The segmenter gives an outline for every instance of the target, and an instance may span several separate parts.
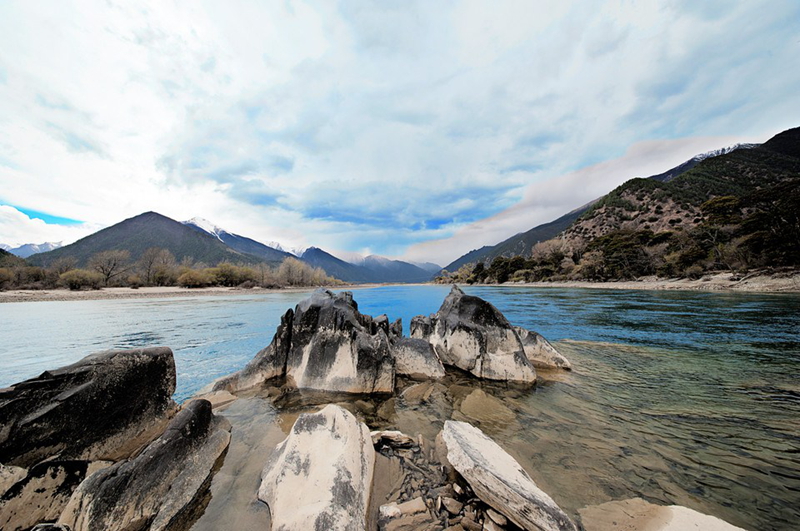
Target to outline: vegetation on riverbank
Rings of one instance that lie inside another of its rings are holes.
[[[0,290],[22,289],[35,290],[66,288],[72,290],[91,290],[106,287],[179,286],[190,288],[200,288],[217,286],[234,287],[273,287],[337,285],[339,281],[325,274],[322,269],[313,267],[297,259],[287,257],[278,267],[271,267],[265,263],[247,265],[222,262],[213,267],[185,260],[178,264],[170,251],[154,247],[146,250],[138,261],[132,261],[127,251],[104,251],[91,256],[85,268],[78,268],[76,259],[67,257],[56,260],[48,267],[30,265],[24,260],[11,256],[0,256]]]

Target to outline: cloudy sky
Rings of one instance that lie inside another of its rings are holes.
[[[703,151],[742,141],[760,141],[800,123],[800,1],[553,1],[421,2],[167,1],[56,1],[0,2],[0,244],[71,240],[151,209],[178,220],[201,216],[233,232],[265,241],[448,263],[465,252],[551,220],[603,194],[629,178],[659,173]]]

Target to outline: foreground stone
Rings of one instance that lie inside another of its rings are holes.
[[[528,359],[535,368],[552,369],[560,369],[571,370],[571,363],[560,353],[541,335],[537,333],[521,327],[514,326],[514,329],[517,333],[523,345],[525,354]]]
[[[427,340],[431,343],[444,364],[456,366],[481,378],[531,383],[536,381],[536,372],[524,352],[524,348],[516,331],[500,311],[483,299],[468,295],[454,285],[437,313],[429,317],[417,316],[411,320],[411,337]]]
[[[46,371],[37,377],[0,390],[0,463],[27,468],[43,460],[56,457],[60,460],[116,460],[125,458],[151,440],[161,431],[176,407],[171,397],[175,389],[175,365],[171,349],[159,348],[107,351],[90,355],[76,363],[53,371]]]
[[[732,525],[718,518],[698,512],[682,506],[661,506],[653,504],[639,498],[620,501],[615,501],[588,507],[579,510],[582,523],[586,531],[744,531],[743,529]]]
[[[297,388],[354,393],[391,393],[394,388],[394,363],[386,330],[393,333],[394,325],[390,326],[387,318],[376,321],[369,316],[360,314],[350,292],[334,293],[319,288],[310,298],[303,301],[283,316],[271,344],[260,352],[243,370],[216,382],[212,390],[227,390],[233,392],[259,385],[272,378],[284,377]]]
[[[262,480],[257,497],[269,505],[274,530],[365,530],[367,525],[367,513],[374,468],[375,454],[369,430],[350,413],[339,406],[329,405],[317,413],[300,415],[288,436],[274,451],[262,473]]]
[[[468,483],[478,497],[485,503],[523,529],[533,531],[576,531],[576,527],[569,518],[547,494],[543,492],[513,458],[478,429],[464,422],[446,421],[441,434],[442,441],[446,448],[446,460]]]
[[[416,380],[429,379],[442,379],[445,375],[445,370],[443,365],[429,341],[417,338],[401,338],[394,342],[392,347],[397,375],[404,375]]]
[[[91,475],[75,491],[58,522],[69,526],[73,531],[146,529],[155,531],[179,528],[191,522],[197,516],[194,512],[208,488],[215,467],[230,443],[230,424],[223,418],[212,415],[211,403],[205,400],[194,400],[184,407],[175,417],[161,436],[150,444],[134,459],[114,464]]]

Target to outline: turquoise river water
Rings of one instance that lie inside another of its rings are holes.
[[[800,295],[752,294],[503,287],[465,287],[465,291],[488,299],[514,323],[542,333],[573,362],[572,373],[542,373],[536,388],[524,391],[456,375],[439,385],[441,401],[407,406],[400,400],[392,417],[378,420],[373,413],[382,403],[359,401],[359,415],[373,427],[394,427],[432,437],[447,418],[464,419],[457,405],[471,388],[479,388],[498,398],[513,412],[515,421],[492,422],[491,418],[471,419],[522,463],[539,485],[573,516],[582,506],[638,496],[657,503],[685,505],[751,530],[788,530],[800,527]],[[176,401],[185,400],[216,378],[239,369],[270,341],[283,312],[307,296],[307,291],[258,295],[0,304],[0,388],[105,349],[165,345],[175,352],[177,371]],[[361,313],[403,318],[406,334],[411,316],[435,312],[449,290],[443,286],[390,286],[354,290]],[[224,484],[236,462],[236,445],[251,447],[253,434],[244,427],[233,439],[231,451],[212,488],[215,497],[195,529],[211,528],[226,515],[222,503],[237,490]],[[276,428],[268,434],[268,447],[281,439],[288,420],[267,400],[243,403],[226,412],[234,421],[258,417]]]

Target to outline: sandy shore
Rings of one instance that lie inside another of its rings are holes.
[[[512,285],[539,287],[570,288],[616,289],[629,290],[675,290],[698,291],[766,292],[774,293],[779,292],[793,293],[800,292],[800,272],[787,273],[770,275],[754,274],[741,277],[729,273],[720,273],[712,275],[707,275],[700,279],[663,279],[655,277],[647,277],[633,281],[603,282],[574,281],[554,282],[522,283]]]

